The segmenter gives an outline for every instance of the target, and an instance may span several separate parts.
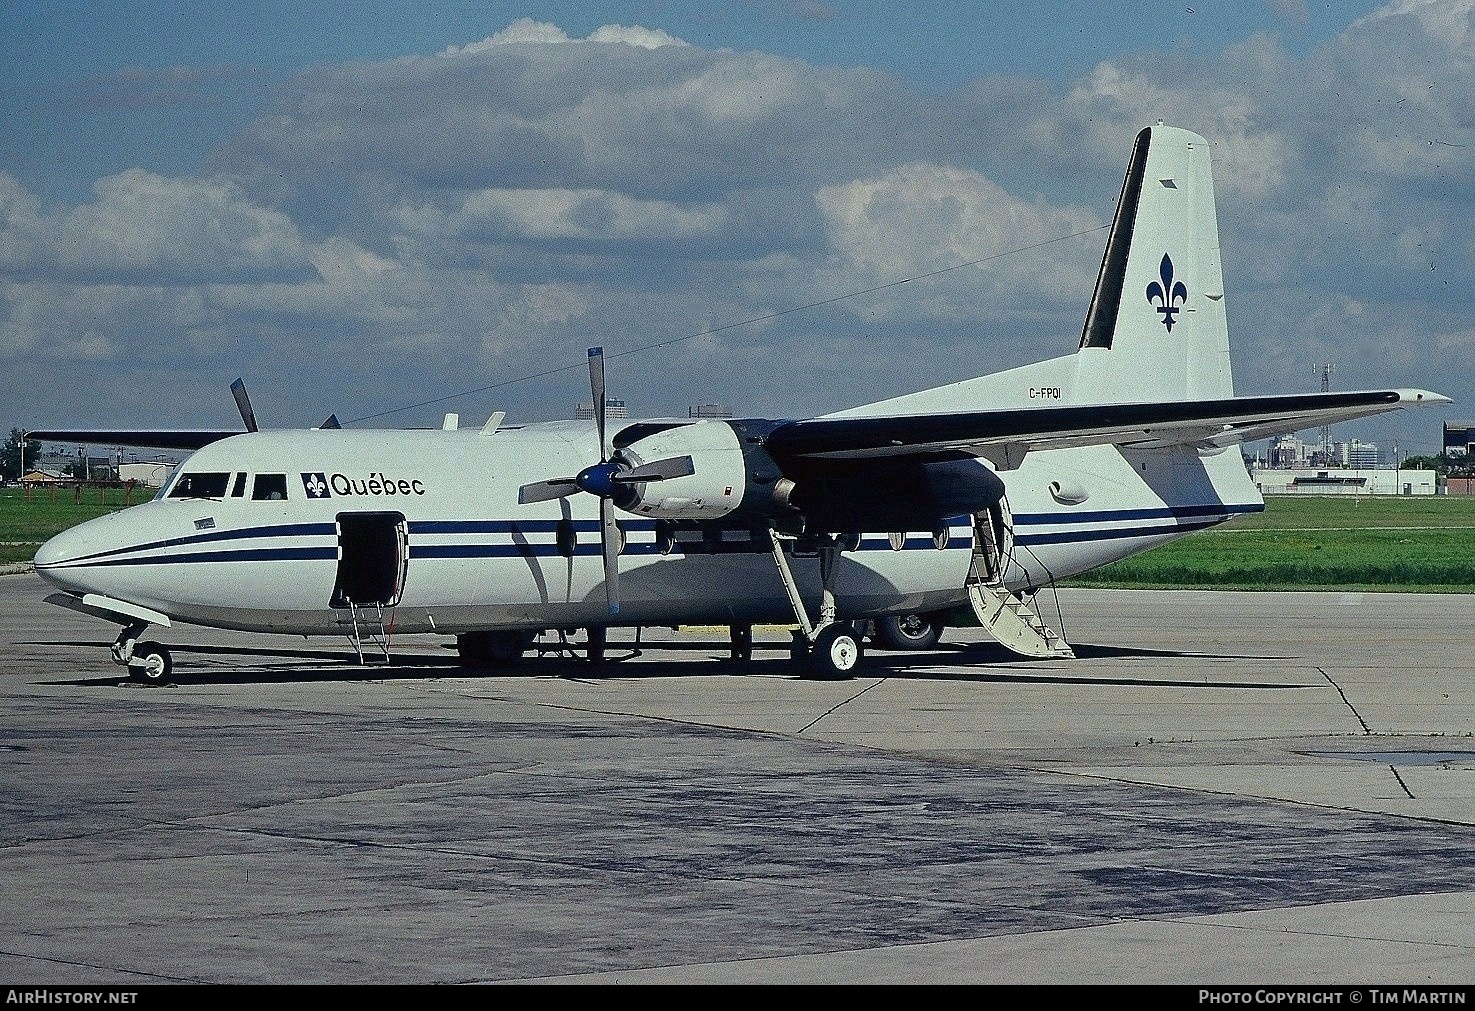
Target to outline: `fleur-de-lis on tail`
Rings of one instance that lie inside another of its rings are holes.
[[[1171,332],[1177,314],[1182,311],[1181,306],[1188,298],[1188,289],[1182,280],[1174,281],[1174,267],[1169,255],[1165,253],[1160,264],[1160,281],[1153,281],[1147,286],[1146,293],[1147,300],[1151,303],[1156,303],[1156,309],[1163,317],[1162,321],[1167,331]]]

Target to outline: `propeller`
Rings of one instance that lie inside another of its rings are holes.
[[[242,378],[237,378],[230,387],[242,418],[248,432],[258,432],[258,425]]]
[[[260,430],[242,378],[237,378],[230,387],[243,421],[248,432],[256,432]],[[318,428],[336,430],[342,427],[335,413],[329,415]]]
[[[605,581],[610,615],[619,613],[618,562],[620,535],[616,521],[616,499],[631,485],[691,475],[695,472],[691,456],[673,457],[633,467],[620,453],[612,453],[606,431],[606,395],[603,347],[588,349],[590,381],[597,435],[600,447],[599,462],[586,467],[574,476],[555,478],[523,485],[519,490],[519,504],[527,504],[563,498],[580,491],[594,495],[600,499],[600,528]]]

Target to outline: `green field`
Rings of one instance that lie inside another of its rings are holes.
[[[1075,586],[1267,589],[1321,589],[1475,593],[1475,497],[1272,496],[1263,513],[1240,517],[1222,525],[1067,581]]]
[[[1475,593],[1475,497],[1274,496],[1267,500],[1265,512],[1246,516],[1070,580],[1065,584],[1091,587],[1384,590]],[[22,489],[0,489],[0,565],[30,561],[41,542],[58,531],[125,505],[122,489],[84,489],[79,503],[75,489],[36,490],[28,501]],[[141,488],[131,498],[135,504],[148,496]]]
[[[0,489],[0,564],[29,561],[41,543],[51,536],[78,523],[124,507],[125,500],[135,504],[149,500],[153,491],[140,488],[127,497],[121,488],[83,488],[78,502],[77,488],[62,488],[55,490],[36,488],[28,498],[23,488]]]

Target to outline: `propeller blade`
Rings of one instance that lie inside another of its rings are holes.
[[[245,388],[243,378],[238,378],[232,383],[230,388],[235,400],[244,423],[248,432],[257,432],[259,428]]]
[[[613,476],[612,481],[619,483],[638,483],[676,478],[692,475],[695,471],[691,455],[654,461]]]
[[[529,504],[563,498],[579,490],[573,478],[557,478],[520,486],[518,500],[520,504]]]
[[[608,460],[608,446],[605,440],[606,416],[606,394],[604,360],[602,347],[588,348],[589,368],[595,418],[600,447],[600,459],[602,463]]]
[[[618,557],[621,535],[615,520],[615,506],[609,498],[600,497],[601,537],[604,567],[604,573],[609,613],[613,615],[619,614],[620,606],[618,579]]]

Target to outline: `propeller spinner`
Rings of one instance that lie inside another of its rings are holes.
[[[606,397],[604,359],[602,346],[588,349],[590,381],[600,456],[599,462],[584,468],[574,476],[549,479],[520,486],[518,503],[525,504],[554,500],[581,491],[599,497],[601,540],[605,579],[610,615],[619,613],[618,572],[617,561],[621,538],[615,519],[616,500],[625,486],[691,475],[695,472],[691,456],[674,457],[634,466],[618,453],[611,454],[606,431]]]

